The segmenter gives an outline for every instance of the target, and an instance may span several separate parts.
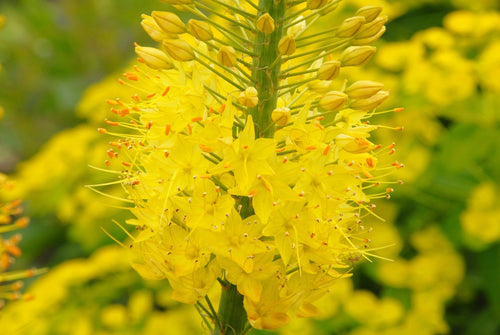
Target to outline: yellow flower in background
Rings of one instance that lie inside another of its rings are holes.
[[[196,17],[186,25],[173,13],[158,11],[143,17],[145,29],[152,38],[163,43],[160,49],[135,46],[141,63],[126,72],[120,82],[134,91],[130,99],[109,100],[114,117],[98,132],[113,136],[107,164],[128,195],[123,198],[136,218],[127,222],[139,231],[131,240],[130,247],[135,254],[134,268],[145,278],[168,279],[173,289],[172,298],[201,308],[207,325],[221,331],[229,329],[240,335],[250,328],[269,329],[284,326],[292,316],[307,317],[320,313],[314,305],[337,281],[349,276],[354,262],[374,256],[369,237],[371,228],[363,224],[365,217],[376,211],[372,199],[388,197],[393,190],[381,177],[403,165],[391,159],[392,144],[385,147],[370,140],[371,133],[381,127],[369,123],[369,119],[388,96],[382,84],[370,81],[336,83],[333,79],[348,67],[361,66],[370,60],[377,49],[371,45],[385,30],[386,17],[380,15],[382,7],[365,7],[333,29],[313,30],[315,21],[329,16],[340,1],[308,1],[302,5],[289,1],[223,2],[224,11],[189,1],[163,1]],[[205,297],[217,281],[223,286],[218,315]],[[366,189],[382,185],[377,192],[367,193]],[[217,15],[217,20],[206,16],[205,11]]]

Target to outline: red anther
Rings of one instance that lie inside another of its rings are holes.
[[[169,92],[170,88],[170,86],[167,86],[164,91],[163,90],[162,96],[164,96]]]
[[[99,128],[96,130],[102,134],[106,134],[107,132],[107,130],[103,128]]]
[[[165,127],[165,135],[168,136],[171,130],[171,125],[169,124],[168,123]]]
[[[155,96],[157,93],[155,92],[153,93],[152,93],[148,95],[147,94],[147,98],[151,98]]]
[[[115,126],[119,125],[119,123],[114,121],[111,121],[107,119],[103,120],[105,121],[105,123],[109,124],[107,125]]]
[[[191,121],[194,122],[202,121],[203,119],[203,117],[195,117],[194,119],[193,117]]]
[[[121,164],[127,167],[129,167],[133,164],[123,161],[122,161]]]
[[[167,150],[164,151],[164,155],[167,159],[169,156],[169,151]]]
[[[149,121],[146,126],[146,129],[149,129],[147,130],[151,129],[153,122],[151,121]]]

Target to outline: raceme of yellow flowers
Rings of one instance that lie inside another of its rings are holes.
[[[173,12],[153,11],[151,16],[143,15],[142,26],[153,39],[162,45],[158,48],[135,45],[140,62],[119,81],[137,92],[128,100],[108,100],[114,114],[99,131],[112,137],[105,171],[117,176],[117,180],[91,188],[120,183],[128,195],[123,199],[136,218],[126,221],[137,229],[129,245],[135,256],[133,267],[146,279],[169,279],[175,300],[196,305],[207,327],[218,333],[243,334],[252,328],[271,329],[287,324],[292,316],[308,317],[321,313],[313,304],[339,280],[349,276],[354,263],[363,258],[376,257],[370,243],[371,227],[363,225],[363,218],[376,214],[371,199],[388,197],[393,187],[384,178],[403,164],[391,159],[395,144],[382,145],[370,141],[371,132],[382,127],[368,122],[388,95],[381,83],[368,80],[355,81],[335,80],[345,68],[365,65],[377,50],[372,44],[384,33],[387,17],[380,15],[382,8],[374,6],[360,8],[352,17],[337,22],[332,15],[340,0],[276,1],[162,0],[194,18],[185,23]],[[217,282],[222,286],[218,314],[207,294]],[[330,22],[330,28],[318,30],[316,24],[323,27]]]

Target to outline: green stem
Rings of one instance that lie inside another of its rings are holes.
[[[243,335],[247,330],[248,325],[247,320],[247,315],[243,305],[243,297],[237,290],[237,286],[230,284],[227,286],[222,286],[222,290],[218,313],[220,322],[222,326],[220,328],[217,324],[213,335]]]
[[[254,53],[259,55],[253,59],[252,77],[258,92],[259,102],[257,106],[250,109],[249,111],[254,120],[258,137],[273,137],[274,127],[268,127],[271,121],[271,113],[276,108],[278,95],[278,80],[280,76],[281,60],[278,50],[278,45],[283,35],[283,20],[285,13],[285,0],[259,0],[259,6],[260,10],[258,16],[267,13],[273,18],[276,25],[275,29],[272,33],[267,35],[262,32],[258,33],[255,40],[255,46]]]

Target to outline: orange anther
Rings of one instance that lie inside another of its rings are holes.
[[[210,105],[209,112],[211,115],[214,111],[213,107],[211,106]]]
[[[109,160],[105,160],[105,164],[106,166],[110,166],[111,162]]]
[[[116,147],[120,149],[121,149],[121,143],[117,142],[109,142],[109,145]]]
[[[226,163],[223,167],[225,168],[229,168],[231,165],[231,163],[230,162]]]
[[[96,130],[102,134],[106,134],[107,132],[107,130],[103,128],[99,128]]]
[[[169,124],[168,123],[165,127],[165,135],[168,136],[171,130],[171,125]]]
[[[114,121],[111,121],[107,119],[103,120],[109,125],[113,126],[117,126],[119,123]]]
[[[138,81],[138,77],[136,73],[128,72],[126,73],[124,73],[123,76],[125,76],[127,79],[135,81]]]
[[[4,246],[7,252],[11,254],[11,255],[15,257],[19,257],[21,254],[22,253],[20,248],[15,245],[7,245],[5,246]]]
[[[374,162],[372,157],[368,157],[366,160],[367,165],[371,167],[372,168],[374,168]]]
[[[257,192],[257,190],[251,190],[248,195],[249,196],[254,196]]]
[[[137,126],[138,125],[136,121],[132,120],[129,122],[135,126]]]
[[[127,167],[129,167],[133,164],[123,161],[122,161],[121,164]]]
[[[164,91],[163,90],[162,96],[164,96],[169,92],[170,88],[170,86],[167,86]]]
[[[219,113],[222,114],[224,112],[226,105],[224,104],[222,104],[219,110]]]
[[[306,147],[305,149],[309,151],[311,150],[315,150],[317,147],[313,145]]]
[[[124,103],[118,98],[116,98],[116,102],[121,106],[124,106]]]
[[[386,191],[388,193],[390,193],[394,191],[394,189],[392,188],[387,188]]]
[[[398,108],[395,108],[394,111],[396,113],[404,111],[404,108],[402,107]]]
[[[400,126],[395,128],[397,131],[401,131],[405,128],[403,126]]]
[[[155,92],[153,93],[152,93],[148,95],[147,94],[147,98],[151,98],[155,96],[157,93]]]
[[[327,145],[323,152],[323,156],[324,155],[326,156],[329,152],[331,149],[331,145]]]
[[[265,180],[264,185],[267,190],[267,191],[271,192],[272,190],[271,185],[267,182]]]
[[[203,117],[195,117],[194,119],[193,117],[191,121],[193,122],[197,122],[203,120]]]
[[[169,156],[169,151],[167,150],[164,151],[164,155],[167,159]]]
[[[133,106],[131,109],[135,111],[140,111],[140,110],[137,106]]]
[[[276,152],[282,152],[286,150],[286,147],[281,148],[277,149],[276,148]]]
[[[149,121],[146,126],[146,129],[149,129],[147,130],[151,129],[153,122],[151,121]]]
[[[132,96],[132,99],[136,101],[136,102],[140,102],[141,101],[140,97],[136,94]]]
[[[107,150],[107,153],[110,158],[113,158],[115,153],[114,152],[112,149],[108,149],[110,150]]]
[[[187,125],[189,133],[191,136],[192,134],[192,128],[190,124]]]
[[[113,106],[119,104],[115,101],[113,100],[107,100],[106,102],[110,105],[112,105]]]
[[[140,58],[137,58],[137,61],[143,63],[145,62]]]
[[[123,117],[129,114],[129,112],[130,112],[128,108],[124,108],[124,109],[119,110],[118,113],[121,117]]]
[[[140,181],[138,180],[134,180],[132,183],[132,185],[136,185],[140,184]]]
[[[125,83],[122,79],[118,79],[119,84],[124,85],[125,85]]]

